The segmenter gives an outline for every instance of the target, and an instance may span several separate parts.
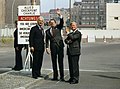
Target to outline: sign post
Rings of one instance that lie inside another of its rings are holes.
[[[29,42],[29,36],[31,27],[35,26],[37,22],[37,20],[40,15],[40,6],[38,5],[26,5],[22,6],[18,6],[18,44],[23,44],[28,45],[28,52],[24,65],[24,69],[26,69],[27,63],[28,61],[28,67],[30,71],[30,58],[34,59],[33,58],[33,57],[30,51]]]

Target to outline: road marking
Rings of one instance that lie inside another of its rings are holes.
[[[120,70],[96,70],[84,69],[80,69],[79,71],[92,72],[120,72]]]
[[[79,71],[88,72],[120,72],[120,70],[96,70],[92,69],[94,70],[88,69],[79,69]],[[53,71],[53,69],[43,69],[46,70]],[[69,71],[69,69],[65,69],[63,70]]]
[[[88,72],[120,72],[120,70],[97,70],[85,69],[79,69],[79,71]],[[10,68],[0,68],[0,71],[3,71],[8,70],[8,71],[12,69]],[[53,69],[42,68],[42,70],[47,70],[53,72]],[[64,69],[65,71],[69,71],[69,69]],[[26,71],[30,71],[27,69],[23,70]],[[32,69],[29,70],[32,71]],[[23,71],[22,69],[21,71]]]
[[[0,71],[7,71],[12,70],[12,68],[0,68]]]

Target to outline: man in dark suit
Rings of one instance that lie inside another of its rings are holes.
[[[23,69],[22,57],[21,53],[23,46],[22,44],[18,44],[18,32],[17,23],[18,21],[16,19],[15,23],[16,29],[14,32],[14,41],[15,55],[15,66],[11,69],[14,70],[18,71],[22,69]]]
[[[63,63],[64,51],[64,47],[63,40],[61,34],[61,30],[63,27],[63,22],[64,24],[62,16],[59,9],[58,8],[57,13],[60,17],[60,23],[58,24],[55,23],[57,22],[53,19],[50,20],[49,23],[51,27],[47,30],[46,31],[46,50],[49,55],[50,52],[51,51],[52,66],[53,68],[53,79],[51,80],[58,80],[58,76],[57,61],[58,61],[59,66],[60,76],[60,81],[64,81],[64,76]],[[50,42],[50,51],[49,50],[49,40]],[[58,60],[57,60],[57,56],[58,58]]]
[[[33,58],[32,73],[32,77],[36,79],[41,76],[41,69],[43,60],[44,48],[44,31],[42,27],[43,23],[44,23],[44,19],[41,17],[39,17],[37,21],[37,25],[31,28],[30,33],[29,39],[30,47],[31,50],[33,54]]]
[[[71,84],[75,84],[79,82],[79,57],[81,53],[80,51],[81,47],[80,42],[81,44],[81,32],[78,31],[76,22],[72,22],[70,25],[71,28],[73,32],[72,32],[68,34],[66,40],[65,38],[65,42],[67,45],[67,53],[68,57],[69,67],[70,79],[66,82],[69,82]]]

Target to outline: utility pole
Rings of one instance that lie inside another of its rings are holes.
[[[56,19],[56,0],[54,0],[54,19]]]
[[[35,5],[36,4],[36,0],[31,0],[31,5]]]
[[[69,0],[69,11],[70,23],[72,18],[71,11],[72,13],[71,8],[71,0]]]
[[[15,0],[13,0],[12,5],[12,26],[14,23],[13,19],[14,21],[14,15],[13,11],[14,13],[14,8]]]
[[[56,0],[54,0],[54,9],[56,9]]]

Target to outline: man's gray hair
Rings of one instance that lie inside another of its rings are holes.
[[[39,16],[38,19],[40,19],[41,18],[44,22],[44,18],[41,16]]]
[[[75,24],[77,25],[78,24],[74,21],[70,23],[70,25]]]

